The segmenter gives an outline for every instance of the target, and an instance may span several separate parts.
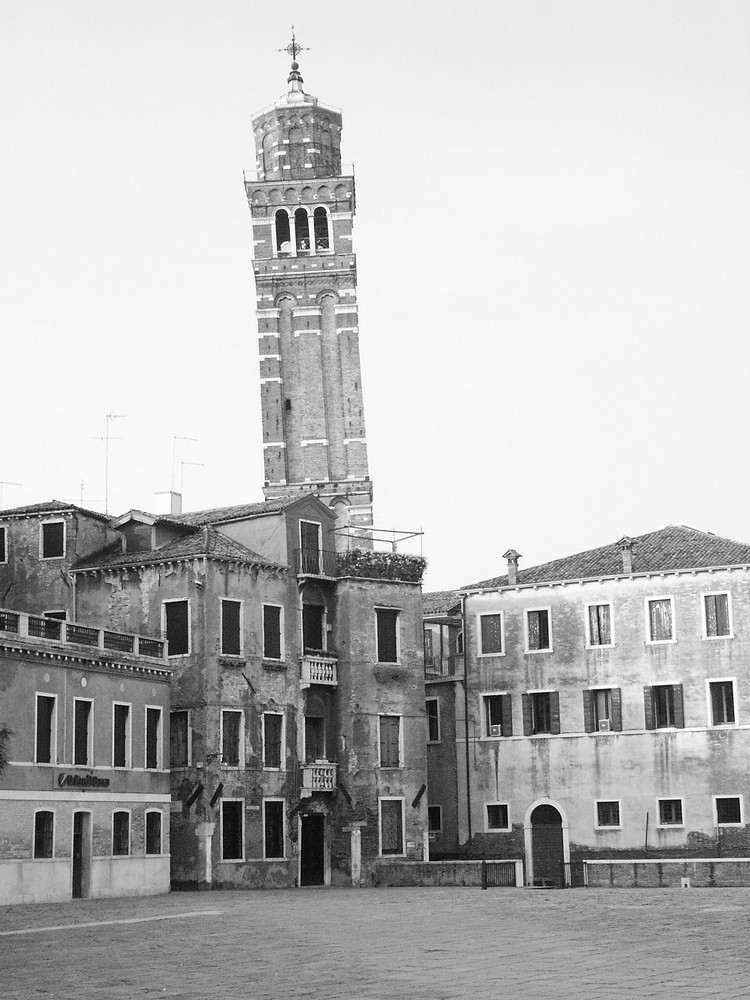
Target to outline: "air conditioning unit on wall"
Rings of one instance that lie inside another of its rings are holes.
[[[489,730],[489,736],[494,737],[498,737],[502,736],[502,725],[490,725]]]
[[[611,732],[611,720],[607,719],[600,719],[598,724],[598,728],[600,732]]]

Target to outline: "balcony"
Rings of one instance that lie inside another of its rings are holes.
[[[164,661],[167,653],[165,640],[139,636],[133,634],[116,632],[57,619],[0,609],[0,631],[27,638],[51,640],[57,643],[68,644],[124,653]]]
[[[324,761],[316,761],[302,766],[302,786],[301,793],[302,797],[309,797],[315,793],[333,793],[336,789],[336,782],[337,764]]]
[[[464,671],[463,658],[463,654],[458,654],[443,657],[437,656],[429,657],[425,656],[425,675],[426,679],[435,679],[443,677],[462,676]]]
[[[309,576],[333,579],[337,578],[337,552],[315,549],[295,549],[294,554],[294,566],[297,576]]]
[[[305,688],[313,684],[337,687],[337,657],[330,654],[322,654],[318,655],[305,653],[301,661],[301,687]]]

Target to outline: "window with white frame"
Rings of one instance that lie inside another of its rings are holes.
[[[398,663],[400,654],[399,631],[399,617],[400,613],[398,609],[391,609],[379,608],[375,610],[377,630],[377,662],[382,663]]]
[[[658,815],[659,819],[658,826],[684,826],[683,813],[683,803],[681,798],[666,798],[657,800]]]
[[[552,650],[551,639],[550,608],[530,609],[526,611],[525,621],[526,625],[526,651],[531,652]]]
[[[506,693],[492,693],[482,695],[482,714],[483,736],[492,738],[511,736],[513,732],[512,725],[512,702],[511,695]]]
[[[596,824],[597,828],[620,828],[621,824],[620,815],[620,802],[617,800],[600,800],[596,802]]]
[[[704,638],[712,638],[732,637],[732,630],[730,596],[728,592],[718,592],[703,594]]]
[[[89,699],[74,699],[73,753],[73,764],[85,766],[93,764],[93,701]]]
[[[241,634],[242,602],[237,600],[221,599],[221,651],[222,655],[240,656],[242,647]]]
[[[283,799],[263,799],[264,846],[264,859],[283,859],[285,855],[285,803]]]
[[[609,646],[614,645],[612,615],[612,603],[600,603],[587,605],[586,627],[587,631],[587,644],[591,647]]]
[[[4,564],[8,562],[8,541],[7,526],[0,526],[0,564]]]
[[[716,826],[744,826],[743,807],[742,796],[713,796],[714,806],[714,818]]]
[[[235,710],[221,710],[221,737],[222,763],[223,767],[237,768],[241,766],[243,761],[242,746],[243,732],[243,712]]]
[[[647,730],[674,728],[684,728],[683,684],[660,684],[644,687],[645,726]]]
[[[113,767],[118,768],[131,767],[131,726],[130,705],[125,703],[113,703]]]
[[[439,698],[428,698],[425,703],[426,711],[427,733],[427,741],[430,743],[437,743],[441,741],[440,728]]]
[[[380,797],[379,802],[379,824],[380,856],[401,856],[405,855],[404,830],[404,799],[399,797]]]
[[[299,523],[300,537],[300,568],[302,573],[316,575],[320,575],[322,570],[321,561],[321,545],[322,525],[318,522],[313,522],[301,519]]]
[[[170,713],[170,768],[182,768],[190,766],[191,760],[191,746],[189,716],[189,710],[175,710]]]
[[[648,643],[675,642],[674,609],[673,597],[662,597],[664,598],[647,599],[646,604]]]
[[[145,769],[160,769],[162,765],[162,708],[147,706],[145,724]]]
[[[221,799],[221,830],[222,860],[229,861],[243,860],[244,854],[244,799]]]
[[[48,559],[63,558],[65,555],[65,522],[61,520],[43,522],[40,526],[40,559]]]
[[[509,808],[507,803],[493,802],[495,803],[486,803],[486,828],[488,832],[497,831],[507,831],[510,829],[509,816]]]
[[[502,655],[504,651],[503,640],[503,622],[501,613],[478,614],[478,656],[497,655]]]
[[[36,764],[52,764],[56,762],[56,697],[43,694],[36,694],[36,723],[35,760]]]
[[[125,856],[130,854],[130,813],[127,811],[115,811],[113,814],[112,825],[112,854],[115,856]]]
[[[162,816],[161,811],[153,810],[146,812],[145,837],[145,855],[157,855],[162,853]]]
[[[622,705],[621,692],[619,688],[595,688],[583,692],[584,715],[585,731],[589,733],[618,731],[622,730]]]
[[[167,640],[169,657],[190,654],[190,608],[188,600],[165,600],[162,605],[163,631]]]
[[[283,608],[277,605],[263,604],[263,659],[279,661],[283,659],[283,631],[282,627],[283,615]]]
[[[267,712],[262,715],[263,739],[263,766],[268,769],[281,770],[283,762],[283,714]]]
[[[433,833],[438,833],[442,832],[442,807],[439,805],[428,805],[428,832]]]
[[[379,715],[379,767],[384,768],[399,768],[403,766],[401,741],[402,735],[402,721],[400,715]]]
[[[708,682],[709,692],[711,726],[736,725],[734,679],[723,679],[721,680],[713,680]]]
[[[34,815],[33,857],[46,859],[54,857],[54,813],[49,810],[37,810]]]

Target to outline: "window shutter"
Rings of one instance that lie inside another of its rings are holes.
[[[716,605],[716,617],[717,635],[729,635],[730,631],[729,626],[728,603],[728,599],[727,595],[717,595],[715,599]]]
[[[527,693],[522,693],[522,700],[523,730],[525,736],[532,736],[531,703],[531,696]]]
[[[673,688],[674,714],[674,724],[676,728],[685,728],[685,723],[684,712],[683,691],[682,684],[675,684]]]
[[[510,736],[513,734],[512,723],[512,699],[510,695],[504,695],[501,700],[502,726],[502,732],[503,736]]]
[[[622,702],[621,689],[614,687],[611,691],[611,701],[612,723],[611,727],[613,731],[622,731]]]
[[[584,727],[586,733],[590,733],[594,731],[594,722],[593,705],[592,692],[588,690],[583,690],[583,697]]]
[[[647,685],[643,688],[644,698],[644,708],[645,728],[648,730],[654,730],[656,726],[653,692],[652,687]]]
[[[556,691],[549,694],[550,706],[550,734],[559,735],[561,731],[560,706],[559,701],[559,692]]]

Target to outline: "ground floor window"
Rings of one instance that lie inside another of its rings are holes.
[[[715,799],[716,826],[733,825],[743,825],[741,796],[716,796]]]
[[[263,805],[264,811],[264,857],[268,859],[284,858],[284,800],[265,800]]]
[[[40,810],[35,813],[34,828],[34,858],[53,858],[54,813],[50,811]]]
[[[130,854],[130,846],[129,842],[130,832],[130,814],[126,811],[118,811],[113,814],[112,839],[112,854],[116,856],[124,856]]]
[[[681,799],[658,799],[659,821],[659,826],[683,826],[683,808]]]
[[[243,845],[244,841],[243,826],[243,800],[222,800],[221,815],[222,860],[241,860],[243,856]]]
[[[148,855],[162,854],[162,817],[161,812],[155,811],[150,811],[146,813],[146,834],[145,853]]]
[[[508,805],[504,803],[488,803],[486,807],[487,831],[507,831],[509,828],[509,816]]]
[[[405,855],[403,812],[404,801],[400,798],[380,798],[380,855]]]
[[[620,827],[620,802],[611,800],[605,801],[603,800],[596,803],[597,815],[597,827],[606,828]]]
[[[428,808],[428,831],[430,832],[437,833],[442,831],[442,807],[438,805],[430,805]]]

